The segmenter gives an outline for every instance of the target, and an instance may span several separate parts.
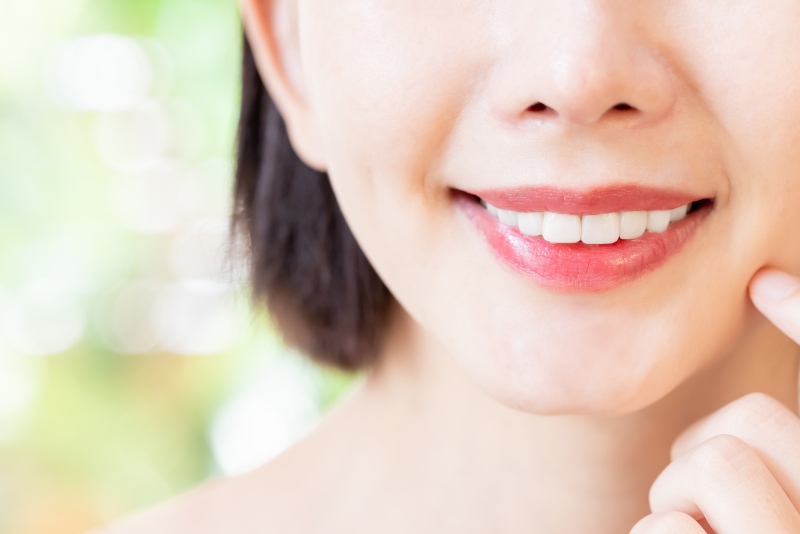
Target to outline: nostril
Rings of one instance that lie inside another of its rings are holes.
[[[534,114],[541,118],[544,116],[551,115],[558,116],[556,110],[541,102],[535,102],[526,109],[526,112]],[[637,108],[625,102],[620,102],[609,109],[608,112],[621,112],[626,114],[637,111]]]
[[[543,112],[548,110],[550,108],[544,104],[540,102],[536,102],[536,103],[530,106],[529,106],[528,110],[532,112]]]

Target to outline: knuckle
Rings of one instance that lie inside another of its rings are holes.
[[[731,408],[730,415],[731,423],[735,430],[750,430],[761,429],[768,426],[782,428],[796,420],[796,416],[782,403],[776,399],[763,393],[751,393],[735,401]]]
[[[695,484],[706,487],[714,486],[728,487],[745,473],[750,471],[755,462],[759,461],[757,455],[750,446],[740,439],[731,435],[723,434],[711,438],[692,451],[689,459],[691,476]]]

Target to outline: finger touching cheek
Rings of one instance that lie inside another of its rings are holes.
[[[756,273],[749,285],[749,292],[751,299],[760,312],[796,343],[800,343],[800,279],[780,270],[772,268],[765,268]]]

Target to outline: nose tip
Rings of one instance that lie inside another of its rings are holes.
[[[551,109],[564,122],[581,125],[589,125],[604,120],[624,119],[653,120],[661,117],[671,108],[675,98],[668,72],[652,55],[642,52],[642,48],[620,43],[615,47],[610,42],[604,51],[599,43],[589,52],[575,53],[565,58],[552,72],[552,77],[540,85],[541,99],[537,102]],[[638,54],[630,48],[639,48]]]
[[[677,98],[677,75],[663,58],[655,40],[641,28],[649,27],[631,15],[605,13],[590,17],[565,17],[563,21],[531,28],[520,28],[516,38],[509,41],[488,86],[494,109],[507,121],[519,121],[533,117],[565,125],[589,125],[600,122],[623,121],[627,124],[655,121],[664,117],[673,107]]]

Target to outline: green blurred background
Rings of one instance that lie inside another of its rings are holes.
[[[209,477],[242,473],[268,460],[312,428],[322,412],[353,385],[353,378],[316,368],[284,347],[264,316],[251,313],[240,271],[226,260],[233,146],[237,114],[241,31],[234,0],[0,0],[0,532],[13,534],[78,533],[174,495]]]

